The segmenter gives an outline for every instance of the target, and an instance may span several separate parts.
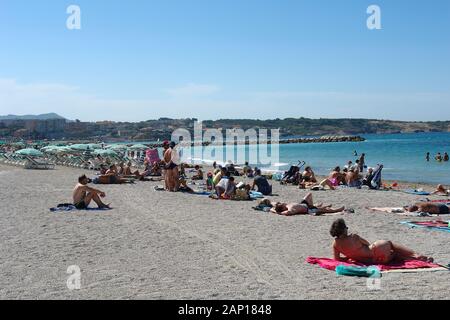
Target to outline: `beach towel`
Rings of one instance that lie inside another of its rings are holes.
[[[146,159],[152,166],[155,162],[159,162],[161,161],[159,155],[158,150],[156,149],[150,149],[146,151]]]
[[[250,198],[253,199],[257,199],[264,198],[264,195],[260,192],[254,191],[250,191]]]
[[[427,198],[425,199],[421,199],[420,201],[422,202],[426,202],[437,203],[450,205],[450,199],[443,199],[431,200]]]
[[[392,213],[403,216],[428,217],[432,217],[432,214],[425,212],[410,212],[401,207],[367,207],[366,209],[377,212],[390,213]]]
[[[211,191],[199,190],[194,190],[194,192],[184,191],[185,190],[181,190],[179,191],[195,195],[209,196],[211,195]]]
[[[52,212],[58,212],[77,211],[105,211],[113,209],[111,208],[95,208],[77,209],[74,205],[70,204],[60,204],[56,207],[55,207],[48,209]]]
[[[422,261],[418,260],[407,260],[402,262],[394,262],[387,265],[373,265],[376,267],[383,273],[396,271],[415,270],[426,269],[431,271],[444,270],[449,270],[437,264]],[[360,263],[351,261],[347,262],[338,261],[333,259],[326,258],[308,257],[306,261],[307,263],[317,265],[323,268],[328,270],[335,271],[339,265],[359,267],[370,267],[370,265]]]
[[[431,195],[429,194],[431,193],[427,192],[421,190],[409,189],[405,189],[407,190],[402,190],[402,192],[415,195],[424,195],[422,196]]]
[[[272,207],[271,206],[261,205],[261,204],[259,205],[251,208],[257,211],[269,212]]]
[[[423,228],[433,230],[448,232],[450,232],[449,222],[447,221],[404,221],[400,224],[404,224],[412,228]]]

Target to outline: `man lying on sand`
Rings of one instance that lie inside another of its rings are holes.
[[[105,193],[99,190],[92,188],[86,185],[91,181],[85,176],[87,175],[83,175],[78,178],[78,183],[75,187],[73,191],[73,203],[76,208],[80,210],[88,209],[88,206],[92,200],[97,204],[99,208],[109,208],[109,205],[105,204],[101,201],[100,197],[104,198],[106,195]]]
[[[414,259],[430,262],[433,262],[433,258],[420,255],[416,253],[412,250],[390,241],[382,240],[377,241],[371,244],[366,240],[355,234],[348,234],[348,229],[343,219],[337,219],[332,225],[330,231],[331,236],[335,238],[333,245],[334,259],[339,261],[343,261],[349,259],[366,264],[387,264],[393,261],[400,261]],[[341,256],[342,254],[345,258]]]
[[[110,167],[106,172],[105,174],[99,175],[96,181],[94,181],[95,183],[104,184],[119,184],[128,183],[132,183],[135,181],[119,176],[117,168],[114,164],[110,166]]]
[[[315,206],[313,202],[312,194],[308,193],[302,201],[301,203],[282,203],[278,202],[270,203],[272,207],[270,211],[277,214],[286,216],[307,214],[316,215],[320,215],[330,213],[336,213],[344,211],[346,207],[342,207],[337,209],[333,209],[331,205],[324,206],[323,204],[319,204]]]
[[[403,208],[410,212],[422,212],[432,214],[449,214],[450,212],[450,207],[447,205],[443,203],[423,202],[418,202],[411,206],[407,206]]]

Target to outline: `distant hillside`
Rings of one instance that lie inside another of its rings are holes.
[[[42,120],[61,119],[65,119],[65,118],[55,113],[46,113],[48,114],[30,115],[12,115],[0,116],[0,120]]]
[[[184,128],[193,133],[195,119],[175,119],[163,118],[138,122],[125,122],[103,121],[98,122],[62,121],[56,121],[63,118],[54,113],[46,115],[30,116],[22,116],[18,119],[27,119],[26,117],[33,119],[47,119],[38,124],[34,123],[22,123],[2,124],[1,120],[6,118],[0,116],[0,138],[16,137],[36,139],[66,139],[107,140],[128,141],[132,140],[151,141],[170,139],[172,132],[179,128]],[[426,132],[450,132],[450,121],[414,122],[367,119],[319,119],[297,118],[288,118],[284,119],[261,120],[249,119],[231,119],[209,120],[203,121],[203,128],[230,129],[280,129],[281,138],[300,136],[346,135]],[[11,119],[16,116],[7,116]]]

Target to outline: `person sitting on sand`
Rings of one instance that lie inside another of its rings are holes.
[[[347,165],[346,165],[342,168],[347,169],[349,170],[353,165],[353,162],[352,161],[348,161]]]
[[[106,172],[105,174],[98,176],[97,180],[99,184],[116,184],[131,183],[134,182],[130,180],[122,177],[117,174],[118,171],[116,165],[112,164]]]
[[[450,192],[450,188],[448,189],[446,189],[443,185],[439,184],[437,187],[437,188],[433,193],[433,194],[438,195],[449,196]]]
[[[91,181],[85,176],[87,175],[83,175],[78,178],[78,182],[75,187],[73,191],[73,203],[76,208],[80,210],[87,209],[91,201],[95,202],[99,208],[109,208],[109,205],[103,203],[100,198],[104,198],[106,195],[105,193],[99,190],[92,188],[86,185]]]
[[[342,207],[337,209],[332,209],[332,205],[325,206],[322,204],[314,205],[313,200],[312,194],[308,193],[303,199],[301,203],[285,203],[277,202],[271,203],[272,207],[270,211],[277,214],[287,216],[308,214],[315,215],[320,215],[328,213],[336,213],[344,211],[346,207]]]
[[[151,165],[150,174],[148,175],[153,176],[162,176],[162,170],[160,162],[155,162]]]
[[[307,166],[302,174],[300,179],[299,186],[300,189],[304,189],[308,188],[317,184],[317,180],[315,176],[315,174],[310,166]]]
[[[181,176],[179,178],[179,186],[178,191],[183,192],[194,193],[195,191],[187,185],[187,182],[185,178]]]
[[[120,175],[124,175],[125,173],[125,169],[124,162],[120,162],[117,166],[117,174]]]
[[[257,191],[263,194],[264,195],[271,195],[272,193],[272,185],[270,185],[266,177],[262,176],[261,171],[259,168],[255,173],[255,175],[251,189],[251,190],[255,190],[255,187],[257,187]]]
[[[196,172],[195,173],[192,177],[192,180],[202,180],[204,179],[204,175],[202,170],[201,170],[199,165],[196,165],[195,168]]]
[[[444,203],[422,202],[418,202],[411,206],[408,206],[404,207],[407,211],[412,212],[421,212],[425,213],[441,215],[450,213],[450,207]]]
[[[230,180],[231,176],[229,172],[226,172],[224,175],[217,184],[214,184],[216,191],[217,196],[221,197],[225,192],[228,188],[228,181]]]
[[[232,161],[230,159],[227,164],[226,163],[225,167],[230,174],[235,176],[239,176],[240,175],[238,171],[236,169]]]
[[[118,170],[116,165],[114,164],[112,164],[106,172],[107,175],[110,174],[118,175]]]
[[[420,255],[416,253],[412,250],[391,241],[379,240],[371,244],[366,240],[355,234],[348,234],[348,229],[343,219],[338,219],[332,223],[330,231],[331,236],[335,238],[333,246],[334,259],[338,261],[346,261],[347,259],[366,264],[387,264],[394,261],[401,261],[414,259],[429,262],[433,262],[433,258]]]
[[[364,179],[363,180],[363,185],[371,187],[371,183],[374,176],[373,171],[374,173],[374,169],[372,168],[368,168],[368,171]]]
[[[105,175],[108,169],[106,165],[105,164],[101,164],[100,167],[99,174],[101,175]]]
[[[360,177],[361,178],[358,171],[357,171],[353,168],[351,168],[345,177],[346,185],[349,187],[355,187],[357,188],[361,186],[362,184]]]
[[[333,169],[328,178],[324,180],[319,185],[323,187],[328,186],[331,190],[335,190],[337,186],[339,186],[341,179],[341,171],[340,167],[337,167]]]
[[[233,177],[229,177],[227,185],[225,190],[224,197],[231,198],[236,194],[236,187],[235,178]]]
[[[245,162],[245,163],[242,169],[242,175],[247,176],[249,170],[252,170],[251,167],[250,167],[248,162]]]
[[[226,168],[222,167],[217,173],[216,172],[213,178],[213,184],[214,186],[218,185],[218,184],[225,175],[226,177],[227,172]]]

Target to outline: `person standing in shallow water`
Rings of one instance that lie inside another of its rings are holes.
[[[359,170],[361,173],[364,172],[365,162],[365,153],[362,153],[359,159]]]
[[[426,161],[429,162],[430,162],[430,152],[427,152],[426,157]]]

